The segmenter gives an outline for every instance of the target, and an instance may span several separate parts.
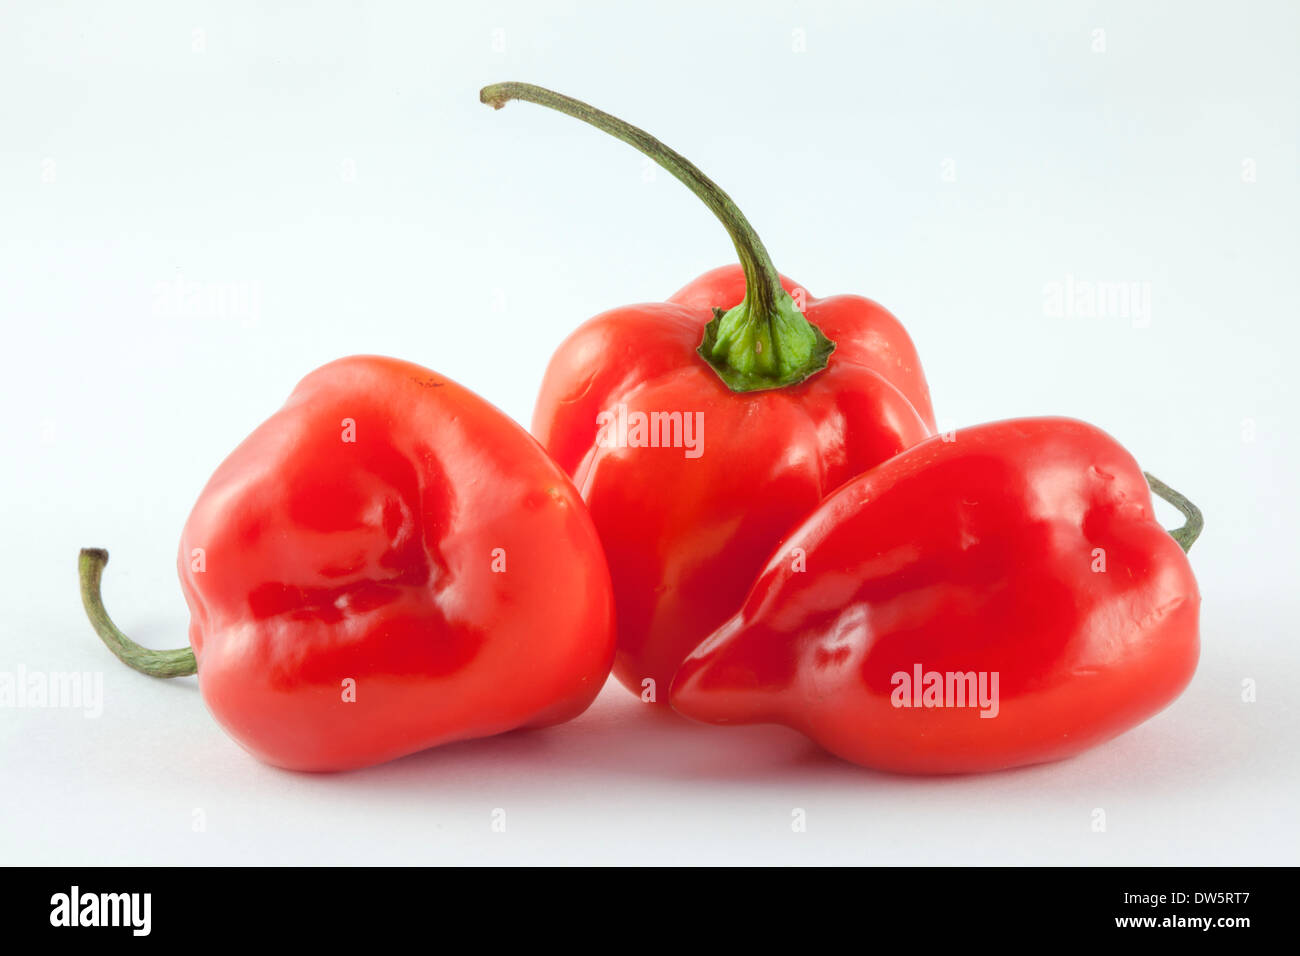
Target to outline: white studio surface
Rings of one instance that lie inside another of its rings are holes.
[[[1296,632],[1300,466],[1292,433],[1300,343],[1299,10],[1293,2],[989,4],[656,3],[326,4],[186,3],[6,5],[0,23],[0,307],[4,339],[0,671],[89,671],[103,674],[104,712],[0,707],[0,864],[789,863],[1295,864],[1300,857]],[[1109,744],[1064,763],[984,776],[930,779],[878,775],[837,761],[785,728],[713,729],[652,712],[613,682],[589,712],[565,727],[459,744],[351,775],[309,776],[272,770],[243,753],[205,713],[194,681],[153,682],[114,662],[86,624],[75,588],[77,548],[107,546],[106,603],[124,630],[155,648],[183,645],[188,620],[173,566],[181,525],[212,468],[316,366],[349,353],[397,354],[456,378],[526,425],[548,355],[578,322],[615,305],[664,298],[701,272],[733,260],[726,234],[687,190],[622,143],[534,105],[480,106],[478,87],[501,79],[531,81],[589,101],[648,129],[702,166],[746,211],[781,269],[819,295],[853,291],[881,301],[908,326],[925,364],[942,428],[1022,415],[1067,414],[1099,424],[1205,511],[1207,530],[1191,554],[1204,596],[1200,671],[1166,712]],[[1075,293],[1104,283],[1133,293],[1101,316]]]

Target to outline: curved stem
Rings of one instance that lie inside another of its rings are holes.
[[[484,87],[480,92],[480,101],[498,110],[511,100],[528,101],[560,112],[580,120],[629,144],[651,159],[688,187],[713,212],[731,237],[745,274],[747,293],[753,306],[765,312],[773,309],[783,290],[778,272],[755,230],[728,195],[693,163],[643,130],[581,101],[532,84],[505,82]]]
[[[1186,522],[1183,526],[1169,531],[1170,535],[1175,539],[1186,553],[1203,530],[1204,520],[1201,510],[1184,496],[1149,473],[1143,472],[1153,492],[1161,498],[1173,505],[1185,516]]]
[[[725,312],[715,308],[697,352],[732,391],[745,392],[794,386],[825,368],[836,345],[805,317],[782,284],[781,278],[756,232],[729,196],[695,165],[645,131],[576,99],[531,84],[508,82],[487,86],[480,91],[481,101],[497,110],[513,99],[532,102],[576,118],[636,148],[688,187],[714,214],[730,235],[743,269],[746,286],[745,299]]]
[[[197,671],[196,659],[191,648],[162,651],[146,648],[133,641],[119,630],[112,621],[103,605],[101,590],[102,573],[110,557],[106,549],[87,549],[80,550],[78,562],[81,594],[86,613],[97,634],[118,659],[134,670],[152,677],[167,678],[194,675]]]

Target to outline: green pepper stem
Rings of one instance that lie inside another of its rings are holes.
[[[80,551],[78,563],[81,595],[87,616],[99,637],[118,659],[136,671],[156,678],[169,678],[193,675],[198,671],[193,649],[187,647],[173,650],[161,651],[146,648],[133,641],[118,629],[109,616],[102,601],[101,582],[103,571],[109,559],[107,550],[86,548]]]
[[[1185,552],[1189,551],[1192,545],[1202,532],[1204,524],[1203,515],[1199,508],[1184,496],[1149,473],[1143,472],[1152,491],[1161,498],[1174,506],[1182,513],[1186,520],[1185,524],[1178,528],[1169,530],[1169,534],[1175,539]]]
[[[730,236],[742,266],[746,284],[745,301],[710,322],[699,353],[734,391],[749,391],[794,385],[824,368],[834,345],[801,314],[781,283],[781,277],[755,230],[727,193],[686,158],[641,129],[585,103],[544,88],[525,83],[504,82],[482,88],[479,100],[497,110],[513,99],[531,102],[574,117],[636,148],[688,187],[716,216]]]
[[[484,87],[480,93],[481,102],[499,110],[510,100],[528,101],[560,112],[580,120],[629,144],[651,159],[688,187],[715,215],[729,234],[739,256],[746,280],[747,294],[756,308],[771,312],[783,290],[778,272],[755,230],[729,196],[693,163],[643,130],[583,102],[541,87],[524,83],[506,82]]]

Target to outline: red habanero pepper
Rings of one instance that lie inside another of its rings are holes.
[[[734,243],[741,264],[709,271],[664,302],[613,309],[586,322],[561,345],[549,364],[534,413],[533,431],[581,490],[600,534],[613,578],[619,637],[614,673],[627,688],[661,702],[678,665],[691,650],[738,607],[766,555],[788,530],[836,486],[932,434],[935,425],[929,394],[914,346],[897,318],[870,300],[852,294],[818,299],[778,273],[753,229],[728,196],[691,163],[643,131],[576,100],[527,84],[505,83],[483,89],[481,100],[498,109],[513,98],[533,102],[575,117],[636,147],[688,186],[722,222]]]
[[[114,627],[100,600],[100,580],[108,552],[87,548],[79,557],[83,600],[97,632],[120,659],[142,673],[168,678],[197,672],[202,695],[213,716],[242,747],[266,763],[295,770],[332,771],[375,764],[439,744],[569,720],[589,706],[609,673],[614,649],[613,601],[601,546],[577,491],[531,436],[479,396],[420,365],[364,355],[335,361],[304,377],[282,408],[252,433],[219,467],[200,495],[182,534],[177,568],[191,615],[190,648],[154,652],[134,643]]]
[[[1039,418],[986,424],[931,438],[845,485],[824,501],[774,552],[741,609],[686,660],[671,686],[671,704],[686,716],[714,723],[782,723],[800,730],[836,755],[870,768],[913,773],[951,773],[994,770],[1068,757],[1124,732],[1168,706],[1188,684],[1197,664],[1200,595],[1185,552],[1202,529],[1201,513],[1185,498],[1142,471],[1129,453],[1096,427],[1069,419]],[[1182,509],[1188,524],[1168,533],[1154,519],[1150,489]]]

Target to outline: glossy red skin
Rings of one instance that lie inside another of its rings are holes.
[[[715,723],[779,722],[797,728],[837,755],[867,767],[914,774],[987,771],[1069,757],[1129,729],[1167,706],[1189,683],[1198,658],[1199,591],[1181,546],[1155,520],[1148,486],[1135,460],[1103,431],[1072,419],[1010,420],[956,431],[952,443],[937,435],[846,485],[831,496],[777,547],[742,607],[681,666],[672,689],[672,705],[686,716]],[[981,719],[977,709],[894,707],[892,675],[920,664],[928,672],[999,672],[999,714]],[[1105,549],[1105,572],[1093,571],[1097,548]],[[793,570],[795,548],[806,554],[804,571]]]
[[[447,742],[565,721],[585,710],[608,675],[614,648],[612,595],[598,538],[575,489],[529,434],[474,393],[420,366],[388,358],[361,356],[334,361],[305,377],[282,408],[252,433],[219,467],[201,494],[183,532],[177,564],[191,616],[190,637],[204,701],[226,731],[258,759],[283,768],[325,772],[367,766]],[[205,549],[206,571],[192,571],[193,548]],[[505,573],[491,570],[496,548],[505,549]],[[355,421],[355,443],[343,442],[344,418]],[[343,701],[343,681],[356,681],[355,703]]]
[[[857,295],[817,299],[787,278],[782,281],[809,319],[837,344],[826,369],[793,387],[743,394],[732,392],[696,352],[714,307],[728,309],[742,301],[746,287],[739,265],[710,271],[665,302],[624,307],[597,316],[580,327],[561,345],[548,367],[534,415],[533,431],[581,489],[604,546],[614,585],[619,634],[614,673],[630,690],[644,695],[646,678],[654,681],[655,701],[663,703],[675,669],[690,651],[739,606],[767,554],[782,536],[836,486],[933,433],[934,423],[929,394],[914,347],[900,323],[881,307]],[[681,448],[608,448],[597,445],[597,415],[622,403],[631,411],[704,413],[703,455],[687,460]]]

